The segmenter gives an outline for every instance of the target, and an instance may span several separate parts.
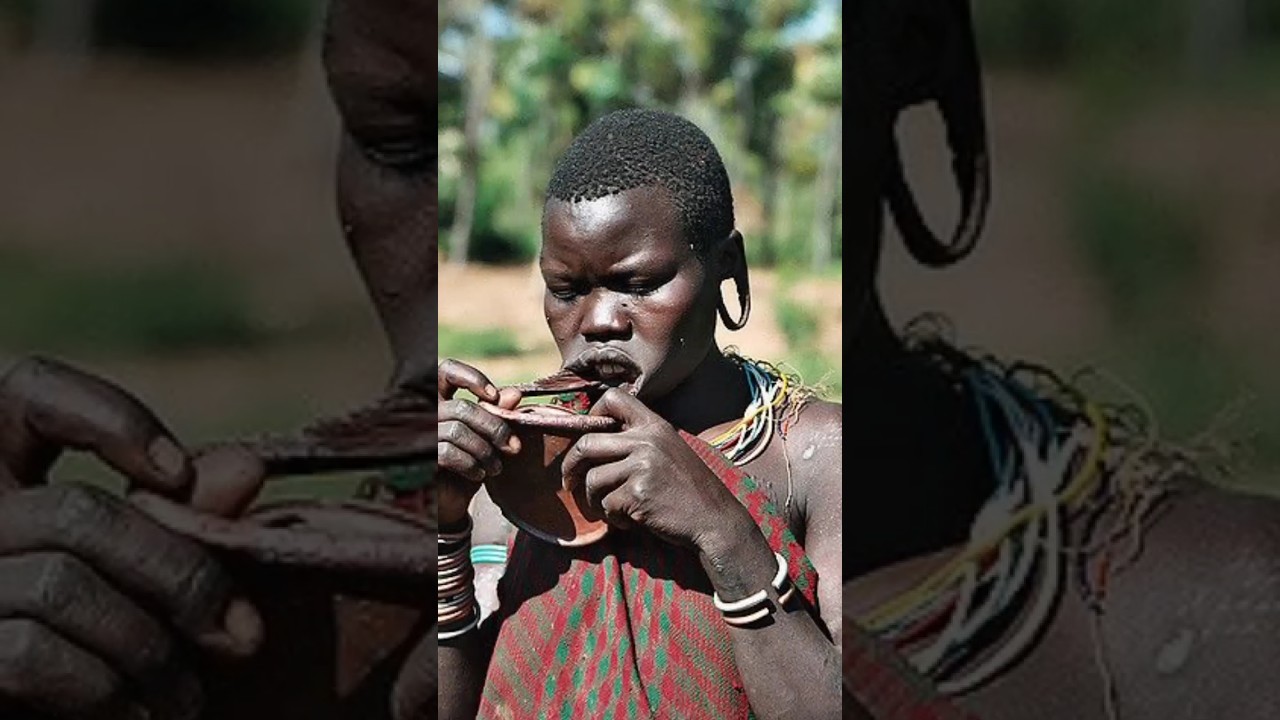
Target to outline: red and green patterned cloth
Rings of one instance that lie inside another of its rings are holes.
[[[694,551],[667,544],[645,532],[613,532],[600,542],[583,548],[560,548],[518,532],[499,591],[501,606],[485,628],[499,628],[479,715],[483,719],[682,718],[744,719],[753,717],[735,661],[729,631],[712,603],[712,588]],[[773,549],[787,558],[794,584],[815,619],[817,573],[763,488],[704,442],[682,432],[682,436],[752,514]]]
[[[853,624],[846,617],[843,635],[842,662],[846,701],[854,699],[877,720],[979,720],[976,716],[963,711],[939,693],[927,680],[910,668],[892,646]]]

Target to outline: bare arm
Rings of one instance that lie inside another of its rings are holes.
[[[804,549],[818,573],[817,597],[820,617],[833,641],[828,641],[806,613],[794,610],[776,624],[756,630],[730,629],[738,664],[754,711],[760,718],[847,718],[887,720],[910,720],[923,717],[951,720],[968,718],[905,662],[895,651],[866,630],[844,617],[842,576],[843,490],[842,459],[842,409],[840,405],[816,404],[807,410],[810,432],[796,438],[795,449],[805,463],[820,463],[801,500],[806,530]],[[720,583],[734,580],[730,572],[714,573],[710,566],[707,571],[721,596],[730,597]],[[743,552],[760,553],[754,538],[739,545]],[[748,567],[746,558],[726,567]]]
[[[472,719],[477,715],[489,663],[492,657],[498,626],[491,624],[499,620],[491,615],[479,629],[439,643],[439,720]],[[497,521],[501,517],[485,512],[473,513],[474,524],[473,537],[475,542],[489,542],[505,534],[506,528]]]
[[[767,626],[747,629],[729,626],[736,660],[753,710],[759,718],[841,718],[839,647],[841,640],[842,506],[841,469],[841,407],[824,404],[805,411],[810,422],[823,429],[795,444],[815,448],[807,463],[822,463],[802,502],[806,530],[804,549],[818,574],[817,599],[823,628],[804,611],[794,607]],[[725,598],[743,597],[769,584],[777,564],[761,531],[753,524],[722,541],[724,550],[703,554],[703,564],[719,595]],[[779,599],[770,587],[771,600]]]

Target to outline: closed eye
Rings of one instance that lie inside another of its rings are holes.
[[[571,286],[555,286],[557,287],[548,286],[547,290],[555,298],[562,301],[571,301],[585,294],[582,289]]]
[[[399,172],[409,174],[418,174],[434,168],[437,158],[437,146],[434,137],[413,135],[357,138],[357,142],[365,156],[375,164]]]
[[[615,285],[615,290],[631,295],[643,297],[653,294],[666,284],[671,278],[632,277],[621,278]]]

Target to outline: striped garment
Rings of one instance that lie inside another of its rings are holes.
[[[732,719],[753,718],[735,661],[729,632],[712,603],[712,588],[694,551],[668,544],[645,532],[614,532],[596,544],[581,548],[559,548],[520,532],[512,545],[507,569],[499,587],[501,607],[485,628],[499,628],[478,718],[489,720],[619,718]],[[815,620],[817,573],[762,487],[703,441],[682,432],[682,436],[752,514],[773,549],[786,557],[794,584]]]
[[[842,660],[846,709],[853,699],[876,720],[979,720],[976,716],[963,711],[937,692],[929,681],[909,667],[905,659],[888,644],[856,625],[846,617],[842,637]]]

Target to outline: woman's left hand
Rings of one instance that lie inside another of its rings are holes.
[[[754,527],[754,522],[739,501],[668,422],[626,392],[611,388],[594,405],[590,414],[610,416],[623,422],[622,432],[589,434],[580,438],[566,453],[562,469],[568,487],[585,482],[587,500],[602,511],[609,522],[620,527],[641,526],[669,542],[699,550],[708,556],[732,543],[738,534]]]

